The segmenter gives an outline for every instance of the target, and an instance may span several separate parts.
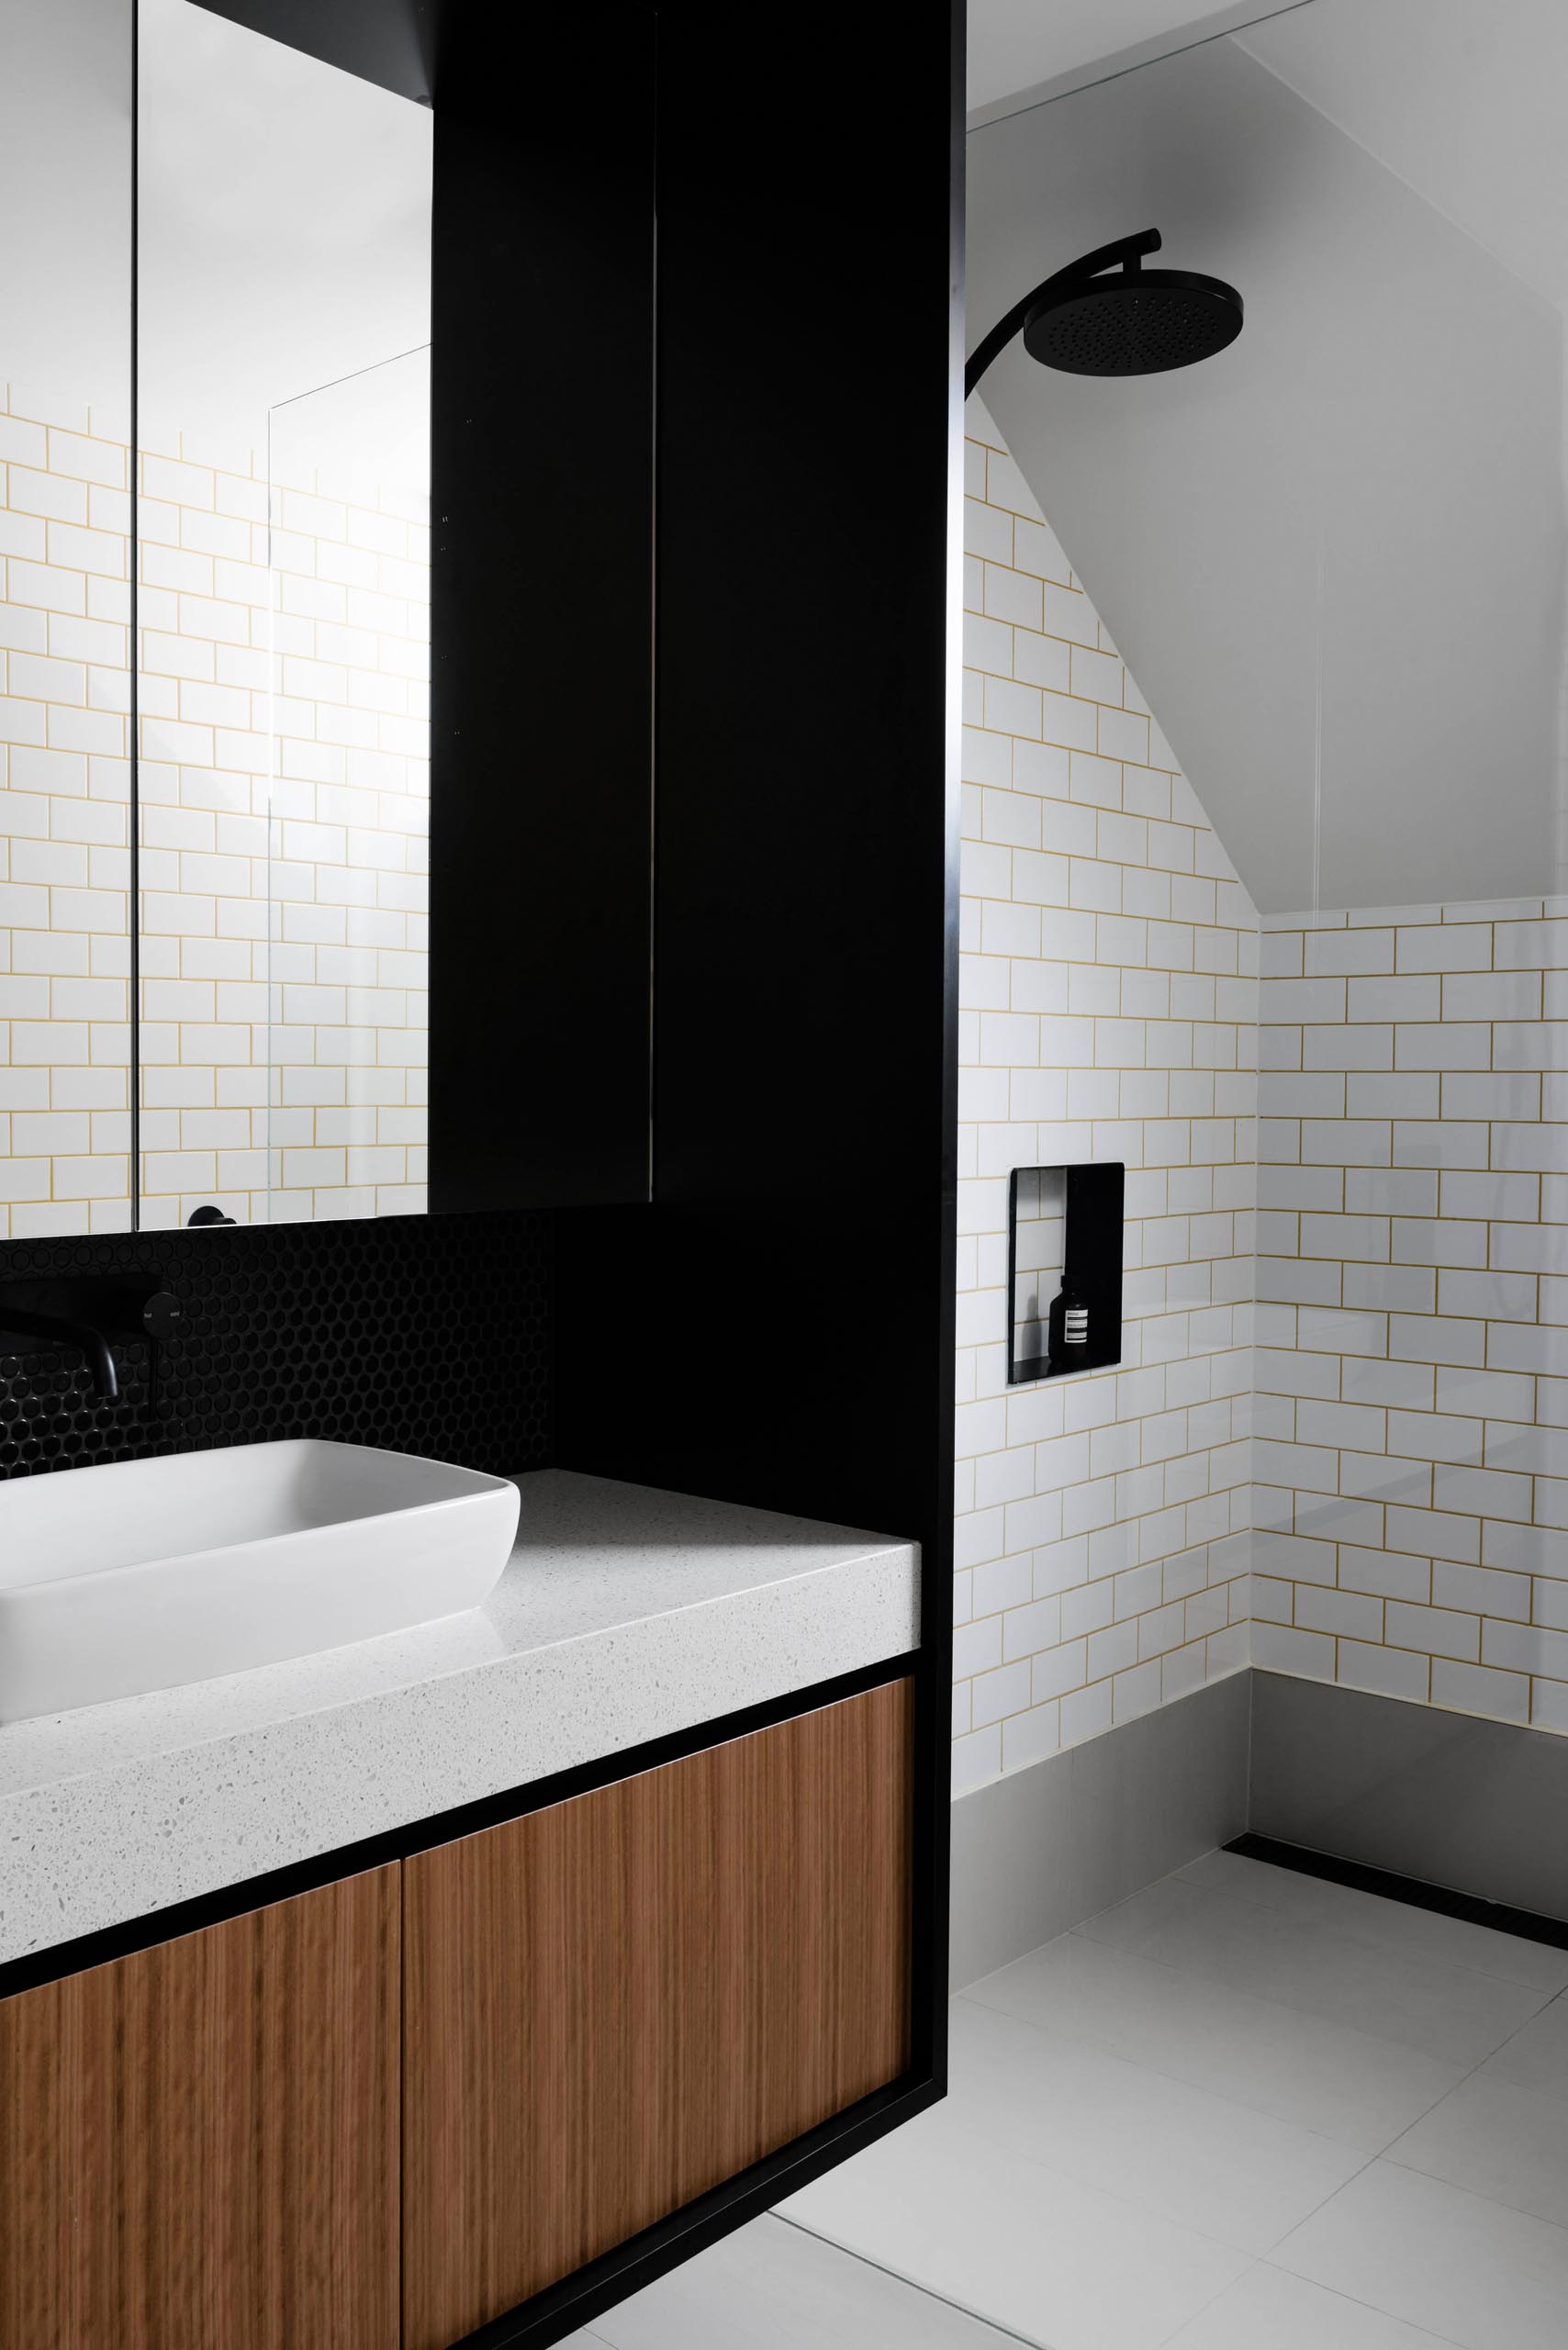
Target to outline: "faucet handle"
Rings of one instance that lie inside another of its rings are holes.
[[[140,1323],[147,1335],[155,1340],[164,1340],[175,1334],[182,1320],[183,1311],[180,1300],[171,1292],[159,1290],[147,1298],[140,1311]]]

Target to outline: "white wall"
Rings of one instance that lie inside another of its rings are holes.
[[[1238,343],[1200,368],[1107,384],[1045,371],[1014,346],[987,375],[987,401],[1191,774],[1256,901],[1265,908],[1406,902],[1529,891],[1553,855],[1564,561],[1561,314],[1258,62],[1227,39],[975,131],[969,140],[969,342],[1029,285],[1087,248],[1153,224],[1165,233],[1163,261],[1230,279],[1245,296],[1248,323]],[[1268,37],[1283,44],[1298,18],[1282,17]]]
[[[969,404],[962,942],[955,1781],[961,1789],[1092,1736],[1246,1663],[1258,920],[1196,799],[983,408]],[[1006,1385],[1008,1170],[1099,1158],[1127,1165],[1123,1367],[1018,1387]]]
[[[1562,92],[1568,84],[1568,11],[1551,0],[1315,0],[1238,32],[1238,42],[1381,161],[1520,279],[1561,309],[1568,305],[1568,147],[1562,135]]]
[[[1537,899],[1268,918],[1264,935],[1254,1656],[1265,1667],[1568,1732],[1568,904]]]

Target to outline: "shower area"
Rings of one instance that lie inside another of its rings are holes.
[[[802,2337],[946,2350],[1557,2350],[1568,2337],[1568,928],[1563,329],[1568,295],[1568,20],[1527,0],[1305,0],[1233,11],[1019,94],[972,84],[968,160],[966,497],[951,2087],[947,2101],[596,2329],[617,2350],[709,2340],[772,2350]],[[1128,359],[1129,279],[1146,266],[1218,281],[1245,323],[1170,362]],[[1047,1337],[1058,1289],[1089,1331],[1079,1360]]]

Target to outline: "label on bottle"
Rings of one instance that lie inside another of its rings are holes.
[[[1086,1346],[1088,1338],[1088,1308],[1082,1305],[1069,1305],[1065,1312],[1065,1343],[1070,1346]]]

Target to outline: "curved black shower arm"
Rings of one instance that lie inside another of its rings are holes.
[[[972,393],[994,360],[1024,326],[1031,310],[1048,292],[1093,275],[1120,263],[1134,268],[1142,258],[1161,249],[1159,230],[1152,229],[1091,252],[1048,277],[1019,300],[982,339],[965,364],[965,398]]]

